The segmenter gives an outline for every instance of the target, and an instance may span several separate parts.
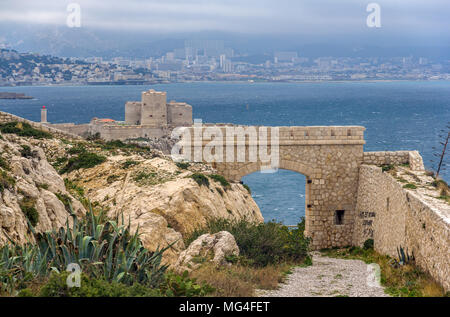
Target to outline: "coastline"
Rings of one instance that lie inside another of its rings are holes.
[[[403,79],[399,80],[395,79],[382,79],[378,80],[332,80],[302,81],[271,81],[267,80],[255,81],[241,80],[219,81],[204,80],[206,81],[181,81],[167,82],[145,83],[135,84],[137,83],[123,84],[97,84],[93,85],[86,83],[75,83],[52,84],[20,85],[7,85],[9,86],[0,85],[0,89],[13,89],[23,87],[95,87],[118,86],[140,86],[159,85],[182,84],[200,83],[235,84],[259,84],[263,83],[280,84],[307,84],[336,83],[336,84],[343,83],[382,83],[405,82],[450,82],[450,80],[445,79],[435,80],[411,80]],[[33,97],[25,98],[0,98],[1,99],[33,99]]]

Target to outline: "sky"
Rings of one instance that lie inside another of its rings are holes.
[[[372,1],[350,0],[126,0],[79,0],[75,1],[53,0],[0,0],[0,22],[47,25],[65,25],[68,14],[66,10],[68,4],[73,2],[80,5],[82,27],[112,30],[146,30],[150,32],[180,32],[217,31],[259,34],[263,33],[304,34],[348,34],[357,33],[367,29],[366,20],[368,13],[365,8]],[[405,35],[417,32],[421,34],[440,35],[448,39],[450,31],[450,0],[378,0],[381,10],[381,30],[385,29],[398,34],[404,33]]]
[[[320,45],[331,45],[356,52],[362,47],[380,47],[386,51],[393,47],[410,48],[418,54],[450,55],[450,0],[349,0],[0,0],[0,47],[8,47],[23,51],[31,51],[64,56],[89,56],[93,54],[139,54],[135,49],[160,46],[160,53],[167,49],[173,49],[174,44],[166,41],[202,37],[225,40],[229,46],[241,51],[256,53],[279,50],[304,50],[305,45],[319,45],[314,52],[323,50],[328,54],[337,54],[335,50]],[[81,10],[81,28],[71,28],[67,27],[68,6],[72,3],[78,4]],[[367,6],[371,3],[379,4],[381,27],[367,27]],[[162,40],[167,42],[163,44],[149,45]],[[406,54],[408,50],[404,51],[393,55]],[[140,55],[149,53],[145,51]]]

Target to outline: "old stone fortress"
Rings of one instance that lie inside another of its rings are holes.
[[[93,118],[89,124],[75,124],[71,123],[53,124],[47,122],[47,109],[42,107],[41,114],[41,123],[45,123],[48,126],[84,137],[91,135],[99,135],[102,139],[109,140],[121,140],[145,138],[160,138],[164,136],[169,136],[171,131],[176,127],[192,125],[192,107],[186,103],[173,101],[167,102],[167,96],[166,92],[159,92],[151,89],[147,91],[142,92],[141,101],[130,101],[125,104],[125,121],[117,121],[110,119],[105,119]]]
[[[355,245],[361,246],[367,239],[373,239],[376,251],[397,258],[397,247],[402,247],[415,255],[416,264],[428,272],[448,290],[450,290],[450,204],[439,198],[439,193],[429,185],[434,179],[427,175],[420,154],[416,151],[398,151],[364,152],[364,126],[279,126],[279,168],[302,173],[306,177],[305,206],[306,234],[311,237],[313,249]],[[142,93],[141,102],[127,102],[125,106],[125,122],[93,118],[89,124],[47,124],[46,109],[42,109],[42,123],[33,122],[7,113],[0,112],[0,122],[21,121],[63,137],[79,138],[89,134],[98,134],[105,140],[143,138],[157,138],[169,135],[174,128],[182,126],[192,130],[192,107],[185,103],[167,102],[166,93],[150,90]],[[230,181],[239,181],[243,176],[263,169],[263,162],[241,161],[212,163],[213,167]],[[236,150],[249,152],[249,142],[239,143],[235,141]],[[209,140],[205,138],[201,144],[193,144],[192,147],[205,147]],[[394,173],[385,172],[383,166],[394,167]],[[405,181],[415,183],[416,188],[405,187]],[[216,124],[217,128],[225,130],[224,124]]]

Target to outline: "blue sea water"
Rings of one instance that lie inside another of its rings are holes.
[[[22,92],[35,98],[31,100],[0,100],[0,110],[8,112],[36,121],[40,120],[40,108],[45,104],[48,109],[48,120],[55,123],[63,122],[88,123],[92,117],[106,117],[120,120],[124,120],[124,102],[131,100],[140,100],[140,92],[150,88],[167,91],[169,100],[185,101],[193,106],[194,118],[200,118],[205,122],[214,122],[263,125],[362,125],[366,127],[365,136],[366,142],[365,151],[388,150],[420,150],[427,167],[432,168],[433,147],[439,147],[439,131],[444,128],[450,120],[450,82],[372,82],[312,83],[189,83],[146,86],[64,86],[42,87],[1,87],[0,91]],[[274,219],[287,224],[296,224],[304,214],[304,195],[305,179],[303,175],[291,171],[281,170],[273,174],[254,173],[244,177],[243,181],[251,187],[252,193],[266,220]],[[450,180],[450,171],[442,171],[443,179]]]

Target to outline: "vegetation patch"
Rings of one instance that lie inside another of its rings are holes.
[[[387,165],[382,165],[381,167],[383,172],[385,172],[393,170],[395,168],[394,165],[390,164],[385,164]]]
[[[5,189],[9,189],[11,190],[13,189],[16,182],[14,178],[10,176],[9,176],[7,172],[3,170],[1,170],[0,173],[0,192],[2,193]]]
[[[217,182],[219,182],[225,190],[231,187],[230,183],[221,175],[215,174],[211,174],[213,175],[209,175],[209,177]]]
[[[67,195],[59,192],[55,194],[58,199],[64,204],[65,208],[69,213],[71,212],[70,208],[72,201],[72,199]]]
[[[118,175],[111,175],[107,177],[107,183],[110,184],[120,179],[120,176]]]
[[[31,150],[30,146],[26,145],[21,145],[22,149],[20,151],[22,157],[29,158],[34,157],[34,156]]]
[[[51,134],[47,132],[33,128],[30,124],[21,122],[7,122],[9,123],[0,124],[0,130],[2,133],[11,134],[15,134],[19,136],[28,137],[33,137],[38,139],[51,138],[53,138]]]
[[[83,152],[76,156],[69,159],[65,166],[61,169],[60,173],[62,174],[71,172],[72,171],[77,170],[81,168],[91,168],[102,163],[106,161],[106,157],[98,155],[99,154],[87,152]]]
[[[4,169],[5,170],[10,170],[10,166],[9,164],[4,158],[0,156],[0,168]]]
[[[304,218],[295,229],[290,229],[280,223],[271,222],[265,223],[254,223],[243,220],[239,221],[234,221],[222,219],[216,219],[208,222],[206,227],[194,231],[186,240],[186,245],[188,245],[198,237],[205,233],[216,233],[222,231],[228,231],[234,236],[242,257],[242,261],[251,266],[260,267],[285,262],[305,263],[310,261],[308,252],[310,240],[304,236],[304,231],[305,223]]]
[[[126,160],[123,164],[122,162],[122,167],[123,169],[127,169],[131,167],[139,164],[139,162],[132,160]]]
[[[210,182],[209,181],[208,177],[207,177],[203,174],[199,173],[195,173],[190,176],[195,181],[196,181],[199,186],[205,185],[203,186],[209,187]]]
[[[410,189],[417,189],[417,186],[411,183],[407,183],[409,184],[405,184],[403,187],[403,188]]]
[[[24,197],[19,203],[19,205],[22,211],[33,227],[34,227],[38,224],[39,220],[39,214],[35,206],[36,204],[36,200],[32,198],[28,197]]]
[[[211,295],[221,297],[250,297],[255,295],[253,290],[257,289],[272,290],[277,288],[279,283],[283,282],[286,276],[290,271],[291,265],[286,263],[277,265],[271,265],[263,267],[252,267],[247,265],[235,264],[228,266],[219,267],[209,263],[203,265],[198,269],[193,271],[191,275],[199,281],[211,285],[214,289]]]
[[[177,162],[176,165],[178,168],[186,170],[191,165],[187,162]]]
[[[246,184],[242,184],[243,187],[247,190],[249,194],[251,194],[251,190],[249,186]]]

